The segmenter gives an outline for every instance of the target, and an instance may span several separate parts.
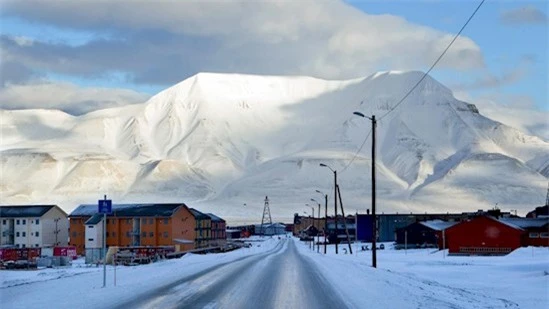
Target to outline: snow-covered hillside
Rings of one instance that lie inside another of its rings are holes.
[[[372,126],[368,120],[353,115],[354,110],[381,118],[422,77],[422,72],[383,72],[361,79],[342,81],[329,81],[305,77],[281,77],[201,73],[159,93],[143,104],[97,111],[77,117],[53,110],[1,111],[1,203],[58,203],[68,212],[81,203],[90,203],[107,194],[116,202],[157,202],[182,201],[207,211],[213,211],[234,221],[260,220],[264,195],[270,196],[272,217],[287,220],[296,212],[302,212],[311,198],[323,201],[315,190],[331,193],[333,189],[332,173],[318,164],[324,163],[337,170],[345,207],[351,212],[369,209],[371,181],[370,137],[357,158],[348,166]],[[529,136],[511,127],[484,117],[474,105],[456,100],[449,89],[428,76],[403,104],[378,122],[377,134],[378,208],[382,212],[435,211],[462,211],[491,207],[496,204],[505,210],[516,209],[523,213],[543,203],[549,172],[549,143],[536,136]]]

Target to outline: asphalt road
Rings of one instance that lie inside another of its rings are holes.
[[[259,308],[263,309],[274,308],[347,308],[348,306],[332,288],[306,256],[301,255],[297,249],[293,239],[283,239],[279,245],[269,252],[246,257],[233,262],[217,266],[189,277],[184,278],[140,296],[128,303],[123,304],[118,308],[253,308]]]

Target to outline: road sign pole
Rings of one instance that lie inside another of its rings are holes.
[[[107,196],[105,195],[104,194],[104,199],[98,201],[98,213],[102,213],[103,215],[103,221],[102,228],[103,226],[102,245],[102,250],[101,254],[103,258],[103,287],[106,287],[106,260],[107,256],[106,247],[106,231],[107,227],[106,222],[108,213],[111,213],[112,209],[112,202],[111,200],[107,200]]]

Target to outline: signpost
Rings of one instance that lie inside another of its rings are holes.
[[[106,287],[106,259],[107,255],[106,248],[106,218],[108,213],[109,215],[112,211],[112,200],[107,200],[107,196],[105,194],[103,200],[98,200],[98,213],[102,213],[103,215],[103,231],[102,244],[103,250],[102,248],[103,258],[103,287]]]

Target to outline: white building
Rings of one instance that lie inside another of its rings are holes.
[[[68,246],[68,232],[69,224],[67,214],[56,205],[20,205],[18,206],[0,206],[0,245],[5,246],[13,246],[21,248],[32,247]]]
[[[102,248],[103,246],[103,214],[95,214],[89,219],[85,223],[85,248],[89,249]]]

